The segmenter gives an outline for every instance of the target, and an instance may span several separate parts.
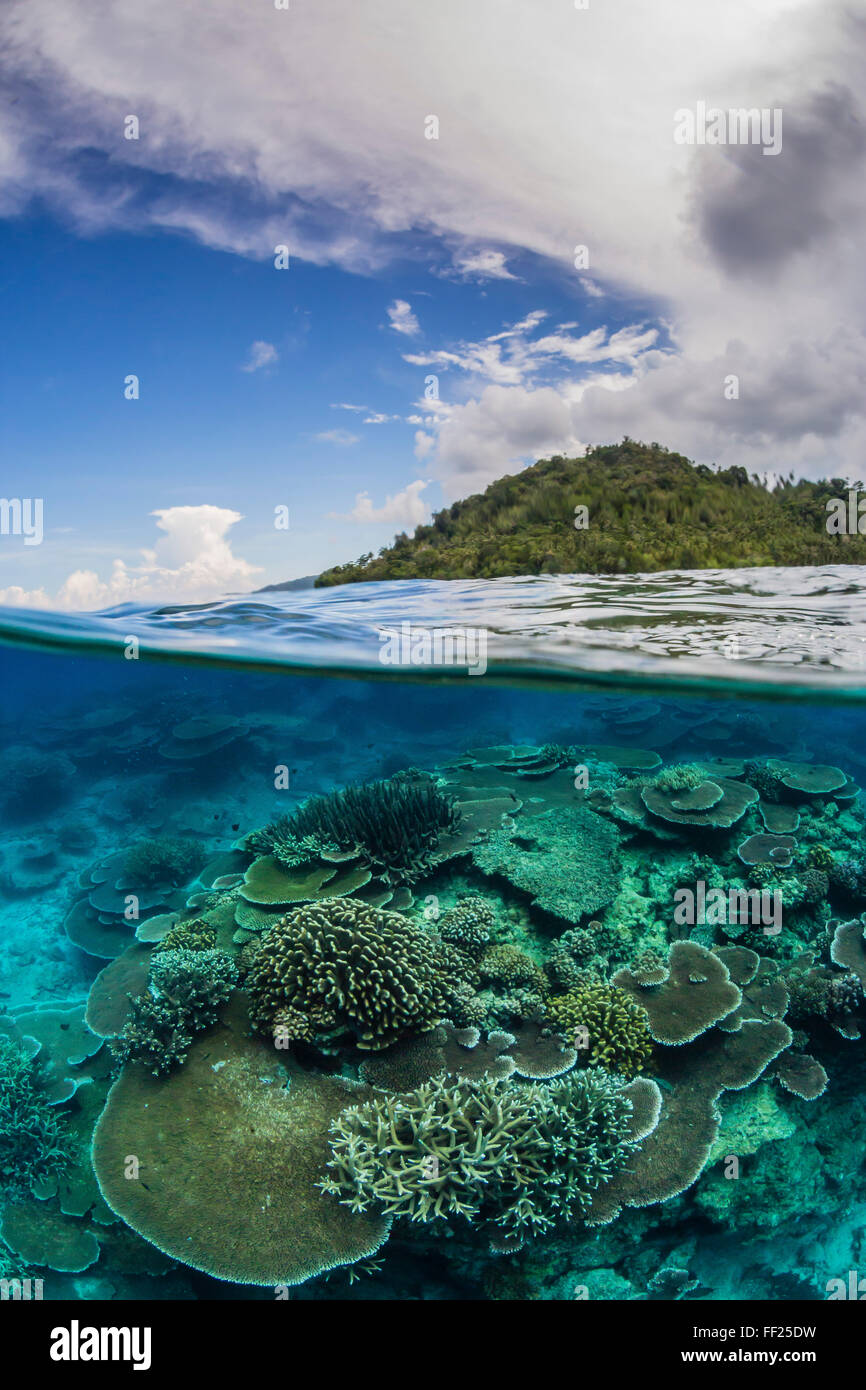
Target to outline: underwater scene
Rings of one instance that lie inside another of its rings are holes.
[[[866,997],[866,711],[856,670],[862,608],[849,583],[828,571],[803,576],[789,607],[766,600],[768,575],[697,575],[704,625],[694,624],[685,577],[667,578],[663,643],[649,585],[543,579],[486,585],[485,672],[386,662],[370,635],[401,606],[418,636],[428,604],[476,619],[473,585],[352,590],[79,619],[4,614],[0,652],[0,1277],[36,1281],[51,1300],[572,1300],[827,1300],[866,1259]],[[562,654],[583,622],[596,635],[579,662]],[[354,669],[331,658],[335,650],[355,652]]]

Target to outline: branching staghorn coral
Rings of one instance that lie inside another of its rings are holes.
[[[269,825],[248,835],[245,842],[245,848],[259,855],[271,855],[285,868],[291,869],[303,867],[314,862],[323,851],[332,852],[338,849],[337,843],[329,843],[312,834],[301,836],[294,833],[291,816],[283,815]]]
[[[630,1100],[622,1094],[622,1081],[600,1071],[574,1073],[547,1086],[486,1078],[479,1080],[434,1079],[403,1096],[384,1095],[360,1106],[347,1108],[331,1125],[331,1175],[319,1185],[357,1213],[371,1208],[419,1222],[456,1216],[490,1222],[512,1237],[548,1232],[556,1223],[580,1218],[589,1206],[594,1191],[623,1167],[634,1146],[629,1137]]]
[[[254,1026],[264,1034],[288,1027],[287,1038],[314,1039],[323,1050],[334,1050],[344,1043],[368,1050],[380,1050],[401,1037],[433,1027],[449,1012],[449,1002],[459,978],[455,972],[457,948],[440,946],[434,938],[397,913],[380,911],[348,897],[307,905],[282,918],[262,936],[260,949],[246,980]]]
[[[665,791],[682,790],[697,787],[707,781],[707,773],[698,764],[675,764],[663,769],[651,777],[641,780],[643,785],[649,785]]]

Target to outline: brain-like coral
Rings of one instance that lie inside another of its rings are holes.
[[[621,989],[609,984],[593,983],[548,1000],[545,1007],[547,1015],[560,1032],[575,1040],[582,1059],[591,1066],[600,1066],[629,1078],[644,1070],[652,1058],[652,1042],[647,1011]]]
[[[282,918],[262,936],[261,946],[246,981],[254,1025],[265,1034],[291,1024],[290,1037],[299,1036],[300,1016],[308,1022],[308,1034],[324,1050],[333,1050],[345,1043],[372,1050],[382,1049],[404,1035],[432,1028],[445,1016],[457,981],[454,947],[446,952],[435,939],[398,913],[377,910],[354,899],[334,899],[300,908]]]
[[[622,1082],[601,1071],[574,1073],[546,1086],[505,1080],[437,1078],[402,1096],[383,1096],[344,1111],[331,1126],[331,1175],[322,1186],[355,1212],[378,1211],[423,1222],[455,1216],[492,1222],[503,1234],[520,1237],[545,1232],[559,1222],[580,1218],[591,1202],[593,1192],[621,1168],[631,1152],[631,1102],[623,1095]]]

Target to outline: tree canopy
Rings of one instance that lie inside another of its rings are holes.
[[[624,573],[682,569],[866,563],[866,534],[828,535],[826,503],[859,485],[840,479],[795,482],[792,473],[770,489],[740,466],[719,470],[696,464],[656,443],[648,445],[626,438],[620,444],[595,447],[579,459],[555,456],[492,483],[484,492],[461,500],[435,514],[431,523],[397,536],[392,545],[324,572],[315,582],[321,587],[351,582],[412,578],[457,579],[550,573]]]

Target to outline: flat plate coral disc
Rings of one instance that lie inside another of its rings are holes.
[[[249,1023],[245,997],[237,994],[227,1007],[222,1024],[195,1040],[184,1065],[164,1079],[153,1078],[140,1064],[128,1065],[113,1087],[94,1133],[92,1162],[107,1204],[134,1230],[170,1256],[219,1278],[249,1284],[297,1284],[330,1268],[350,1264],[376,1251],[388,1236],[389,1220],[371,1215],[356,1215],[314,1185],[325,1173],[329,1124],[346,1105],[360,1103],[371,1093],[367,1086],[351,1087],[337,1078],[307,1075],[265,1041],[246,1036]],[[128,1177],[130,1155],[138,1159],[138,1177]]]

